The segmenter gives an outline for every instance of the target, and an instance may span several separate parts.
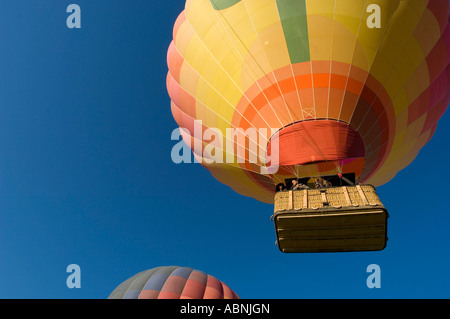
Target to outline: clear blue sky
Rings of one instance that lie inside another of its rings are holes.
[[[243,298],[449,298],[450,276],[449,234],[450,218],[447,166],[449,157],[450,119],[447,113],[441,120],[435,136],[408,168],[399,173],[393,181],[377,190],[390,213],[388,247],[380,252],[329,254],[281,254],[275,245],[275,231],[271,220],[272,206],[239,195],[217,181],[198,164],[178,165],[171,163],[170,152],[174,144],[169,137],[176,125],[171,115],[169,98],[165,88],[167,48],[172,38],[172,26],[185,1],[114,0],[104,1],[71,0],[2,0],[0,7],[0,298],[106,298],[117,285],[139,271],[163,265],[187,266],[204,271],[225,282]],[[66,28],[66,7],[73,2],[81,6],[82,13],[82,29]],[[68,289],[66,267],[74,263],[81,266],[81,289]],[[381,289],[368,289],[366,267],[374,263],[381,267]]]

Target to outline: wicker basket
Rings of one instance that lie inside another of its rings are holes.
[[[274,203],[274,212],[273,219],[277,236],[277,245],[282,252],[313,252],[366,251],[381,250],[386,247],[387,237],[387,222],[388,214],[372,185],[357,185],[353,186],[336,187],[290,191],[283,191],[276,193]]]

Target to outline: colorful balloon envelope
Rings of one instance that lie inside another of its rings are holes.
[[[442,0],[188,0],[174,27],[173,40],[168,50],[168,65],[167,88],[172,101],[171,109],[186,144],[192,148],[195,158],[211,172],[215,178],[242,194],[267,203],[273,202],[274,186],[288,178],[348,174],[354,174],[356,182],[379,186],[389,181],[401,170],[411,163],[435,132],[438,122],[450,102],[449,77],[450,45],[449,1]]]
[[[239,299],[238,295],[225,284],[214,277],[201,271],[186,267],[169,266],[159,267],[140,272],[122,283],[111,293],[108,299]]]

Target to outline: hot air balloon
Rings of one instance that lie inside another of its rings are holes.
[[[133,276],[122,283],[111,293],[108,299],[239,299],[238,295],[225,284],[214,277],[203,272],[188,267],[170,266],[163,266],[143,271]]]
[[[208,169],[215,178],[241,194],[266,203],[275,203],[275,221],[279,249],[285,252],[377,250],[384,249],[386,240],[387,212],[377,197],[375,188],[388,182],[401,170],[410,164],[433,135],[450,101],[449,78],[450,46],[449,2],[442,0],[188,0],[183,11],[175,22],[172,42],[169,47],[167,84],[173,116],[180,128],[180,135],[193,152],[195,159]],[[289,189],[295,179],[311,189],[275,193],[275,185],[285,184]],[[328,187],[314,187],[317,180],[325,182]],[[378,217],[367,218],[375,210]],[[354,224],[345,221],[353,217]],[[284,226],[276,226],[283,219]],[[330,219],[328,213],[337,213]]]

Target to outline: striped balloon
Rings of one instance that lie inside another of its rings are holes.
[[[120,284],[110,295],[107,299],[239,299],[238,295],[225,284],[214,277],[207,274],[201,271],[186,267],[170,266],[159,267],[144,271],[137,274]]]
[[[172,101],[172,114],[182,130],[182,137],[192,149],[196,158],[220,181],[242,194],[266,202],[273,202],[274,185],[291,177],[325,176],[340,173],[354,173],[357,181],[378,186],[388,182],[402,169],[411,163],[435,132],[438,122],[450,102],[449,77],[450,47],[449,0],[188,0],[174,27],[173,40],[168,50],[168,65],[167,88]],[[215,153],[209,152],[211,140],[205,139],[203,133],[212,128],[224,132],[228,129],[257,129],[262,135],[244,140],[228,136],[215,146]],[[278,171],[264,170],[263,154],[267,157],[270,147],[276,141]],[[210,155],[220,159],[218,152],[223,152],[222,160],[232,153],[234,161],[211,161]],[[194,132],[199,120],[201,134],[196,136]],[[245,155],[234,152],[238,147],[245,148]],[[257,153],[257,161],[250,160],[253,153]],[[228,141],[233,145],[232,149],[225,148]],[[257,148],[250,148],[250,142],[255,143]]]

